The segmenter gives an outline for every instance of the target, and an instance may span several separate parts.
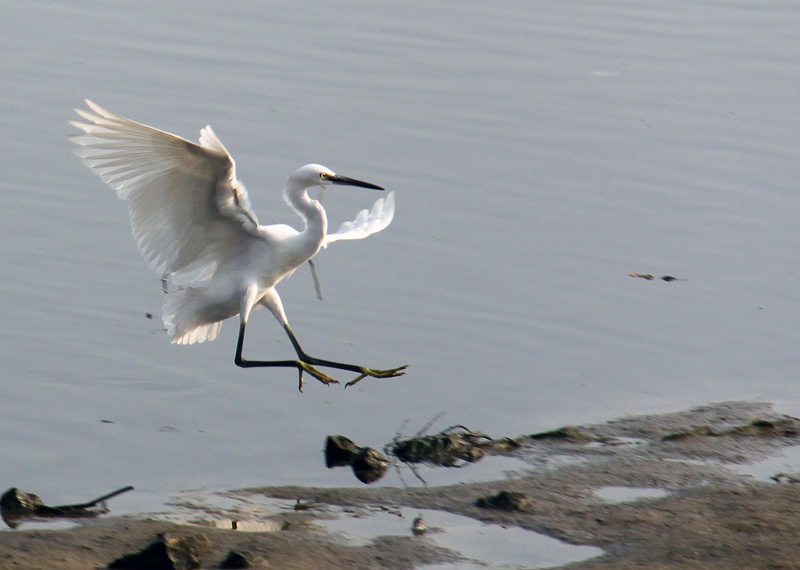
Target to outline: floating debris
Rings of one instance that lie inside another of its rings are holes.
[[[487,454],[498,454],[519,448],[520,444],[511,438],[493,439],[485,433],[474,432],[462,425],[451,426],[434,435],[425,435],[425,433],[442,414],[438,414],[411,438],[401,440],[399,431],[390,444],[384,445],[384,451],[408,466],[420,481],[427,484],[416,469],[416,465],[423,464],[434,467],[451,467],[460,468],[480,460]]]
[[[456,425],[448,428],[438,434],[412,438],[405,440],[396,440],[387,446],[386,451],[405,463],[427,463],[435,466],[452,467],[459,467],[463,465],[460,461],[467,463],[479,461],[485,454],[483,447],[494,442],[489,436],[482,433],[469,431],[465,426]]]
[[[627,273],[629,276],[649,280],[653,280],[656,278],[651,274]],[[683,278],[679,278],[669,275],[665,275],[660,277],[660,279],[666,282],[677,281],[687,281],[688,279]]]
[[[25,492],[17,488],[10,488],[0,498],[0,513],[3,519],[9,527],[16,528],[21,520],[37,518],[75,518],[94,517],[108,512],[105,501],[122,493],[133,490],[133,486],[126,486],[88,502],[57,506],[48,506],[35,494]],[[100,509],[92,509],[100,504]]]
[[[476,462],[483,458],[487,452],[507,451],[518,448],[519,444],[514,440],[507,438],[495,440],[486,434],[479,432],[474,432],[461,425],[454,425],[434,435],[417,435],[409,439],[401,440],[396,437],[393,441],[384,448],[388,455],[392,455],[404,463],[411,464],[423,463],[435,466],[450,467],[461,467],[468,463]]]
[[[210,541],[203,533],[175,538],[167,537],[162,534],[157,535],[157,540],[140,552],[123,556],[114,560],[108,565],[108,569],[129,570],[140,570],[144,569],[153,570],[194,570],[200,568],[203,559],[211,547]]]
[[[494,495],[480,498],[476,500],[476,507],[510,511],[529,511],[533,509],[534,505],[533,501],[523,492],[503,490]]]
[[[502,453],[521,447],[518,442],[509,438],[495,440],[483,433],[472,431],[461,425],[454,425],[434,435],[423,434],[438,417],[437,416],[411,438],[401,440],[399,432],[388,445],[384,445],[384,452],[410,467],[418,479],[426,483],[416,470],[415,465],[422,464],[439,467],[460,467],[479,461],[488,453]],[[341,435],[330,435],[326,437],[325,452],[325,460],[327,468],[351,466],[356,477],[362,482],[369,484],[383,477],[391,463],[384,455],[372,448],[359,446],[349,438]]]

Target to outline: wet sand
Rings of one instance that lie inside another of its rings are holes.
[[[700,407],[685,412],[624,418],[601,424],[569,427],[544,434],[523,435],[514,439],[521,447],[507,453],[522,457],[528,466],[514,477],[490,482],[435,487],[381,488],[343,488],[269,487],[234,490],[223,495],[244,504],[268,497],[302,502],[304,509],[266,513],[188,505],[195,525],[138,517],[103,517],[68,530],[21,530],[0,532],[0,568],[21,570],[105,568],[115,558],[143,549],[161,532],[173,537],[203,533],[211,543],[202,568],[218,568],[231,549],[243,554],[255,568],[310,569],[409,569],[419,565],[462,560],[459,553],[437,546],[434,535],[407,534],[380,537],[360,547],[326,531],[318,522],[331,516],[333,506],[345,507],[352,513],[408,508],[441,510],[467,516],[488,524],[516,526],[578,545],[602,547],[604,555],[568,565],[572,570],[695,568],[701,569],[800,568],[800,485],[797,473],[772,473],[775,479],[760,481],[736,471],[735,467],[780,454],[781,450],[800,443],[800,420],[775,412],[769,404],[733,402]],[[593,491],[610,486],[666,490],[665,496],[615,503],[602,500]],[[527,500],[501,509],[476,506],[505,490]],[[259,531],[232,530],[230,520],[239,520],[238,526],[263,529]]]

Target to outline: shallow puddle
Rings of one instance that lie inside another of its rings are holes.
[[[606,486],[594,490],[594,495],[598,498],[606,502],[615,503],[629,502],[647,499],[655,499],[664,497],[669,494],[667,490],[656,488],[635,487],[617,486]]]
[[[81,519],[67,518],[54,518],[48,519],[44,518],[20,519],[14,522],[14,526],[0,526],[0,530],[65,530],[74,528],[85,524],[88,519],[90,521],[94,519],[79,518]]]
[[[750,476],[758,480],[765,481],[776,481],[772,478],[780,475],[796,479],[800,479],[800,446],[790,446],[780,450],[775,454],[758,461],[747,463],[733,464],[725,463],[725,467],[737,473]]]
[[[442,547],[457,551],[467,560],[458,563],[458,568],[506,569],[523,566],[527,568],[542,568],[561,565],[601,555],[603,551],[597,547],[571,545],[550,537],[516,527],[503,527],[483,524],[471,518],[442,511],[426,509],[396,508],[376,508],[372,509],[311,505],[321,517],[313,520],[314,524],[354,545],[361,546],[369,544],[380,536],[416,536],[421,540],[429,540]],[[183,494],[174,504],[179,510],[159,517],[175,522],[258,532],[281,530],[281,523],[269,518],[277,513],[295,511],[295,501],[260,497],[233,497],[220,494],[205,494],[201,492]],[[423,533],[415,533],[412,529],[418,516],[423,518],[425,529]],[[427,566],[431,570],[453,568],[448,564]]]
[[[435,542],[440,546],[458,551],[461,555],[475,563],[477,568],[503,569],[523,566],[527,568],[542,568],[561,565],[601,555],[603,550],[595,547],[570,545],[553,538],[517,527],[502,527],[494,525],[485,525],[471,518],[435,510],[402,508],[392,511],[381,511],[362,516],[353,516],[345,512],[341,518],[318,522],[328,530],[340,534],[357,545],[366,545],[378,537],[386,535],[413,535],[411,528],[416,517],[422,517],[428,530],[419,537]],[[451,565],[433,565],[426,568],[449,568]],[[465,567],[460,562],[458,568]]]

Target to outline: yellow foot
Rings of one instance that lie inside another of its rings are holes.
[[[345,384],[345,388],[354,385],[366,377],[383,378],[389,378],[403,375],[407,365],[391,369],[381,369],[361,368],[361,374],[353,380]]]
[[[329,376],[315,367],[302,361],[298,361],[299,379],[299,391],[302,392],[304,383],[303,380],[303,373],[307,372],[325,385],[336,384],[340,383],[337,380]]]

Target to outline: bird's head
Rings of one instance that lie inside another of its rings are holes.
[[[299,169],[290,176],[289,183],[307,188],[318,186],[324,187],[332,184],[337,185],[345,185],[354,186],[378,190],[385,190],[382,187],[366,182],[338,175],[326,167],[316,164],[309,164]]]

